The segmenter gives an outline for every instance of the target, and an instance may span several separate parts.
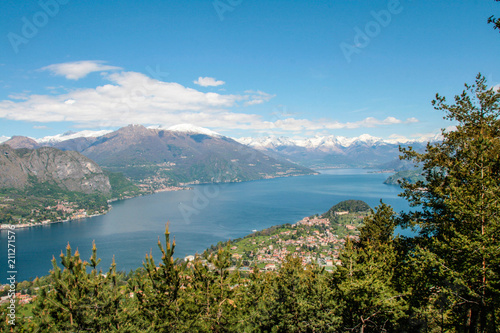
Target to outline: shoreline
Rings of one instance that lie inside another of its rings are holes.
[[[100,214],[94,214],[83,217],[74,218],[70,219],[55,221],[46,221],[29,223],[11,224],[0,224],[0,231],[5,230],[12,230],[8,227],[14,225],[16,229],[21,229],[34,227],[45,226],[52,224],[60,223],[64,223],[73,221],[82,220],[88,218],[95,217],[107,214],[112,208],[110,204],[108,211],[107,209],[107,211]]]
[[[247,228],[244,225],[241,231],[241,235],[235,235],[234,237],[230,237],[230,239],[243,238],[256,230],[262,230],[278,224],[286,223],[295,222],[306,216],[308,216],[319,211],[323,211],[323,209],[315,209],[310,212],[306,209],[304,213],[305,214],[301,214],[293,219],[287,219],[282,221],[284,222],[270,224],[264,223],[264,225],[257,227],[257,225]],[[224,235],[219,234],[216,238],[215,236],[213,241],[207,242],[206,246],[200,247],[200,249],[196,249],[188,247],[183,248],[183,246],[179,247],[176,251],[174,257],[179,259],[183,259],[187,256],[196,254],[194,252],[202,253],[212,245],[216,244],[219,241],[226,241],[229,239]],[[92,219],[92,221],[81,221],[73,224],[54,226],[55,229],[41,228],[43,229],[26,229],[26,231],[19,231],[20,234],[19,237],[23,236],[23,240],[28,234],[43,232],[45,233],[51,230],[59,230],[76,228],[85,229],[92,224],[94,224]],[[138,254],[137,265],[133,262],[129,263],[121,260],[117,263],[117,269],[125,271],[134,270],[139,267],[141,267],[141,263],[144,257]],[[100,252],[100,257],[103,261],[110,260],[111,256],[119,251],[115,249],[112,249],[107,252],[111,253],[107,256]],[[337,177],[326,177],[325,180],[329,183],[336,184],[336,178],[342,179],[342,173],[339,175],[334,175]],[[324,182],[317,176],[309,178],[315,184],[319,184],[322,188]],[[172,192],[172,194],[181,193],[178,195],[186,196],[189,202],[194,193],[184,192]],[[266,185],[266,189],[273,190],[273,194],[275,192],[280,193],[280,191],[274,191],[275,187],[272,182],[263,182],[266,180],[260,180],[264,183],[269,183]],[[28,277],[34,276],[37,274],[36,272],[31,275],[27,273],[23,278],[28,279]],[[325,204],[325,209],[331,205],[331,200],[324,200],[328,203]],[[149,251],[151,244],[146,242],[144,242]],[[109,218],[114,220],[115,212],[111,212],[113,213]],[[243,187],[242,186],[241,191],[246,192],[249,190]],[[163,228],[159,228],[161,229],[158,233],[160,236],[164,230]],[[129,203],[124,202],[119,205],[128,205]],[[113,209],[118,209],[118,206],[113,205]],[[2,232],[2,237],[8,233],[6,232]],[[295,184],[295,181],[291,181],[291,185]],[[130,202],[130,204],[135,204],[134,202]],[[121,224],[112,224],[118,226]],[[379,181],[374,183],[379,184]],[[178,241],[181,245],[181,241],[175,240]],[[103,219],[102,216],[99,220]],[[289,178],[291,180],[295,178]],[[196,188],[198,186],[192,186]],[[290,187],[292,189],[296,187]],[[392,195],[392,192],[388,193]],[[323,195],[319,196],[323,198]],[[154,202],[158,202],[155,199]],[[175,201],[174,204],[178,204]],[[107,219],[109,217],[103,217]],[[135,225],[134,223],[129,225]],[[379,177],[374,177],[377,179]],[[259,188],[258,186],[254,188]],[[203,191],[203,188],[200,190]],[[172,206],[175,208],[175,205]],[[382,197],[384,197],[381,193]],[[180,235],[177,236],[181,237]]]
[[[68,219],[64,220],[54,221],[47,222],[47,221],[28,223],[10,224],[0,223],[0,232],[6,230],[12,230],[9,226],[14,225],[16,229],[23,229],[28,228],[45,226],[57,223],[64,223],[73,221],[82,220],[88,218],[95,217],[107,214],[112,208],[111,202],[114,202],[129,199],[131,199],[145,195],[149,195],[158,193],[174,191],[191,190],[194,188],[188,185],[206,185],[208,184],[221,185],[233,183],[238,183],[251,181],[266,180],[281,178],[295,177],[313,175],[317,175],[322,174],[318,171],[313,169],[314,173],[305,174],[281,175],[270,177],[252,180],[232,182],[203,183],[198,183],[194,182],[181,184],[183,186],[173,186],[156,190],[150,193],[142,193],[136,196],[108,199],[108,211],[98,214],[94,214],[82,217]]]
[[[64,223],[81,220],[94,217],[105,215],[111,211],[112,207],[111,203],[113,202],[130,199],[136,198],[145,195],[154,194],[164,192],[172,191],[191,190],[191,187],[186,187],[172,186],[164,189],[156,190],[151,193],[141,193],[140,195],[121,198],[114,198],[108,200],[108,209],[104,212],[97,214],[86,215],[86,216],[55,221],[45,221],[29,223],[8,224],[4,223],[0,223],[0,232],[6,230],[12,230],[9,226],[15,226],[15,229],[21,229],[46,226],[53,224],[60,223]]]

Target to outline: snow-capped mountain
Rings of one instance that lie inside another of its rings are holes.
[[[368,146],[390,144],[394,145],[414,143],[422,143],[433,142],[442,140],[441,134],[437,134],[429,137],[423,137],[413,140],[402,137],[394,137],[390,139],[384,139],[367,134],[363,134],[358,137],[352,137],[350,138],[342,136],[318,136],[310,138],[295,139],[281,136],[281,137],[272,136],[251,138],[253,137],[245,137],[234,139],[243,144],[262,149],[270,149],[289,146],[300,147],[310,149],[325,149],[342,147],[347,148],[356,145],[370,145]]]
[[[100,130],[96,131],[90,130],[77,131],[79,132],[70,131],[52,136],[48,136],[38,139],[33,139],[38,143],[42,145],[50,144],[54,144],[65,141],[74,139],[83,138],[97,138],[105,135],[109,133],[113,132],[113,130]],[[189,124],[181,124],[173,126],[167,128],[160,126],[150,126],[147,128],[154,129],[160,129],[178,132],[193,134],[203,134],[211,136],[218,137],[223,136],[216,132],[209,129]],[[2,141],[6,141],[10,138],[5,137],[6,138]]]
[[[153,127],[147,127],[150,128],[163,129],[165,130],[190,134],[202,134],[215,137],[222,137],[222,135],[216,132],[209,129],[197,126],[190,124],[180,124],[172,126],[166,128],[161,126]]]
[[[113,131],[111,130],[101,130],[99,131],[85,130],[83,131],[75,132],[71,131],[56,135],[52,136],[48,136],[38,139],[34,139],[40,144],[55,143],[78,138],[96,138],[107,134]]]
[[[209,136],[218,139],[222,138],[235,141],[260,151],[276,159],[283,159],[311,168],[340,167],[366,167],[399,168],[399,146],[407,147],[411,145],[414,149],[422,151],[427,143],[442,140],[442,135],[426,136],[413,140],[400,136],[391,136],[388,140],[366,134],[351,138],[342,136],[318,136],[307,138],[295,138],[271,136],[265,137],[246,137],[235,139],[228,138],[216,132],[209,129],[189,124],[180,124],[171,127],[155,126],[145,127],[141,125],[130,125],[114,132],[119,133],[133,146],[136,136],[154,133],[162,136],[166,133],[191,136],[198,140],[203,140],[199,135]],[[109,130],[93,131],[88,130],[77,132],[67,132],[62,134],[36,139],[24,137],[14,137],[5,142],[17,149],[23,147],[36,148],[42,146],[51,146],[63,150],[72,150],[83,152],[109,139],[113,131]]]
[[[35,149],[44,146],[50,146],[65,151],[77,151],[94,161],[109,171],[122,173],[127,177],[140,181],[157,181],[164,185],[169,184],[196,182],[206,183],[217,182],[234,182],[296,175],[315,174],[316,172],[310,169],[285,160],[271,157],[262,152],[241,144],[231,139],[205,129],[187,125],[177,126],[169,129],[155,128],[147,128],[141,125],[130,125],[98,137],[79,137],[57,142],[51,140],[44,144],[38,143],[34,140],[26,137],[16,136],[5,142],[12,148],[26,148]],[[70,137],[71,133],[61,136]]]
[[[399,147],[411,146],[418,150],[423,150],[428,141],[438,141],[442,139],[441,135],[419,138],[413,141],[403,137],[392,137],[386,140],[366,134],[357,137],[329,136],[318,136],[310,138],[295,139],[291,138],[270,136],[253,138],[247,137],[235,139],[241,143],[262,151],[269,155],[290,160],[308,167],[316,168],[333,167],[379,167],[392,169],[400,167],[399,156]]]
[[[297,145],[296,141],[292,139],[285,137],[275,137],[269,136],[271,137],[259,137],[255,138],[249,137],[243,137],[235,140],[243,144],[257,148],[274,148],[282,146],[290,146]]]

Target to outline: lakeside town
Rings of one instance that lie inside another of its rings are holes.
[[[344,210],[332,212],[332,216],[318,215],[304,218],[294,224],[287,224],[273,227],[260,231],[255,231],[242,239],[231,241],[229,247],[233,262],[232,270],[250,271],[254,267],[268,271],[278,270],[286,258],[291,255],[301,258],[303,265],[316,264],[330,271],[337,265],[341,264],[339,254],[345,243],[349,239],[354,241],[358,240],[359,228],[363,223],[363,219],[368,215],[370,211],[354,211]],[[187,256],[184,260],[189,261],[195,260],[195,256]]]
[[[119,198],[115,198],[107,200],[107,205],[103,205],[89,209],[81,208],[78,203],[67,201],[58,201],[53,205],[48,205],[37,208],[32,208],[29,214],[25,217],[18,220],[18,223],[0,223],[0,230],[9,228],[11,224],[14,224],[16,229],[46,225],[54,223],[60,223],[103,215],[109,212],[112,208],[111,203],[120,200],[130,199],[142,195],[164,192],[175,191],[188,190],[193,188],[188,187],[174,186],[167,186],[165,185],[154,188],[150,185],[140,186],[140,193],[137,195],[124,195]],[[14,199],[7,197],[0,198],[0,206],[7,204],[11,204],[15,203]]]

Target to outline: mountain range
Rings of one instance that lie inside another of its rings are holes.
[[[356,168],[376,168],[388,170],[398,170],[412,167],[399,159],[400,147],[412,147],[418,151],[423,151],[429,141],[440,141],[441,137],[437,135],[431,139],[425,138],[414,140],[385,140],[365,134],[358,137],[350,138],[339,136],[320,136],[304,139],[293,139],[285,137],[277,137],[273,136],[254,138],[245,137],[236,139],[240,142],[277,158],[283,158],[313,169],[339,167]]]
[[[20,136],[16,136],[5,142],[15,148],[35,148],[43,146],[49,146],[64,150],[72,150],[80,152],[106,168],[122,172],[129,178],[140,179],[151,177],[158,177],[171,183],[188,182],[196,182],[239,181],[280,176],[312,173],[311,169],[350,167],[361,168],[375,168],[398,171],[413,168],[409,164],[399,160],[399,148],[412,146],[416,151],[423,151],[428,141],[441,141],[441,135],[413,140],[401,139],[386,140],[365,134],[358,137],[349,138],[331,135],[300,139],[272,136],[251,138],[247,137],[233,139],[207,129],[187,124],[182,124],[167,128],[132,125],[113,131],[108,130],[72,132],[36,139]]]
[[[70,133],[36,140],[25,137],[14,137],[4,143],[16,148],[49,146],[63,150],[73,150],[81,153],[108,170],[122,173],[137,182],[153,182],[170,185],[190,183],[234,182],[297,175],[314,174],[315,171],[280,158],[269,156],[258,150],[212,131],[188,125],[180,125],[169,128],[147,128],[141,125],[130,125],[112,132],[82,133]]]

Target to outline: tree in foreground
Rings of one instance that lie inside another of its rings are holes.
[[[335,298],[343,301],[343,321],[342,325],[343,331],[372,332],[395,332],[400,328],[399,322],[406,316],[407,305],[405,299],[406,294],[397,289],[395,270],[397,263],[397,255],[394,244],[395,215],[391,207],[381,203],[371,215],[365,218],[364,225],[360,231],[360,236],[358,241],[347,240],[345,247],[341,252],[340,257],[342,263],[333,274],[333,288],[335,292]]]
[[[95,242],[93,244],[92,255],[89,262],[81,260],[78,250],[73,254],[71,248],[68,243],[66,255],[61,253],[61,262],[63,270],[57,265],[55,258],[52,260],[53,268],[50,273],[51,284],[43,286],[35,302],[33,324],[36,329],[45,332],[88,331],[97,332],[115,332],[121,330],[121,317],[120,304],[121,296],[117,286],[117,280],[114,261],[106,275],[101,270],[97,270],[97,266],[101,260],[97,258]],[[87,271],[87,267],[91,268],[90,274]]]
[[[271,332],[337,332],[341,321],[340,300],[334,298],[334,294],[329,283],[327,273],[321,268],[314,264],[303,265],[302,258],[288,256],[283,263],[277,274],[269,273],[268,292],[264,294],[259,306],[261,322],[256,325],[260,331]]]
[[[165,232],[166,247],[165,249],[158,238],[158,246],[162,255],[161,261],[157,267],[152,255],[146,255],[146,260],[144,264],[144,274],[137,274],[129,283],[129,292],[133,299],[129,306],[126,309],[129,315],[128,321],[139,331],[146,332],[177,332],[189,329],[190,322],[187,317],[185,303],[183,302],[182,295],[185,279],[184,273],[186,265],[178,263],[173,257],[175,246],[175,241],[170,242],[170,235],[167,224]]]
[[[410,260],[419,262],[422,270],[427,271],[429,279],[433,279],[431,302],[441,307],[442,316],[440,325],[442,329],[451,329],[461,332],[497,332],[500,327],[500,162],[500,93],[487,86],[485,78],[479,74],[474,84],[466,87],[462,94],[455,97],[454,104],[447,104],[446,98],[438,95],[433,102],[435,108],[446,113],[444,118],[456,122],[456,130],[448,132],[443,130],[443,142],[428,145],[425,153],[418,153],[411,149],[403,149],[403,158],[423,165],[424,182],[413,184],[403,182],[404,196],[411,205],[420,209],[402,216],[401,226],[418,226],[419,235],[416,239],[417,244]]]

